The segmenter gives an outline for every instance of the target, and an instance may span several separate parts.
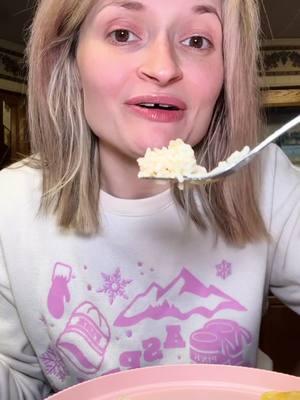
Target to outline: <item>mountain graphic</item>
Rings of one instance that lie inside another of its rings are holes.
[[[145,319],[160,320],[167,317],[173,317],[183,321],[194,315],[200,315],[208,319],[212,317],[217,313],[222,310],[230,309],[238,311],[246,311],[246,308],[231,297],[212,285],[207,287],[185,268],[183,268],[179,275],[167,286],[163,288],[156,283],[152,283],[143,293],[137,295],[129,305],[119,314],[114,323],[115,326],[125,327],[132,326]],[[197,306],[192,307],[196,302]]]

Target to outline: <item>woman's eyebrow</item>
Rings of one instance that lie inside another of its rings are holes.
[[[108,7],[119,7],[128,10],[141,12],[146,10],[146,6],[142,3],[138,1],[134,0],[111,0],[101,5],[100,9],[96,10],[96,14],[100,13],[102,10]],[[200,4],[193,6],[191,10],[193,12],[192,13],[200,15],[205,14],[212,14],[216,15],[216,16],[222,25],[222,22],[221,17],[219,14],[216,8],[210,4]]]
[[[99,11],[101,11],[105,8],[109,6],[115,6],[123,8],[130,10],[136,11],[140,11],[145,10],[146,7],[141,3],[137,1],[120,0],[116,0],[114,1],[110,1],[110,2],[105,4],[101,7]]]
[[[205,4],[201,4],[203,5],[197,5],[193,7],[192,6],[192,11],[197,14],[200,14],[211,13],[215,14],[220,21],[221,23],[221,18],[219,14],[218,13],[217,9],[211,5]]]

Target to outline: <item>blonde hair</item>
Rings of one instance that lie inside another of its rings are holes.
[[[43,195],[41,201],[41,211],[48,213],[55,213],[59,227],[73,230],[81,234],[92,234],[98,232],[100,223],[99,210],[100,174],[100,164],[97,139],[88,126],[84,116],[82,100],[75,60],[76,47],[79,29],[95,0],[42,0],[39,4],[32,27],[28,50],[29,75],[28,80],[28,107],[32,152],[38,156],[31,159],[31,165],[37,165],[42,168],[43,178]],[[260,127],[259,108],[259,91],[257,67],[259,18],[257,0],[223,0],[223,16],[225,80],[223,89],[217,102],[208,133],[202,142],[195,147],[198,160],[209,169],[228,156],[236,149],[241,149],[245,145],[254,145]],[[174,186],[173,191],[178,203],[200,228],[205,228],[207,217],[217,232],[222,235],[229,243],[240,245],[267,237],[266,229],[259,210],[258,197],[258,168],[256,162],[234,176],[201,188],[186,188],[183,193]],[[198,209],[195,191],[200,194],[206,217]]]
[[[257,143],[258,134],[262,129],[260,84],[259,69],[262,73],[261,53],[259,49],[260,21],[258,0],[223,0],[223,45],[225,76],[223,90],[217,102],[208,132],[203,141],[197,145],[195,149],[199,162],[209,170],[216,166],[220,160],[225,160],[234,150],[241,150],[246,144],[251,147]],[[216,229],[229,243],[242,246],[246,243],[270,238],[268,233],[259,208],[260,166],[258,161],[245,167],[239,172],[225,179],[203,187],[193,189],[200,195],[205,213]],[[199,212],[195,195],[190,191],[182,193],[175,189],[175,195],[179,203],[189,214],[196,225],[205,229],[206,225],[202,216]]]
[[[43,195],[41,201],[41,211],[55,213],[59,225],[64,228],[87,234],[96,232],[98,223],[98,207],[100,180],[100,165],[97,138],[91,133],[84,117],[82,99],[75,59],[75,49],[79,28],[95,0],[40,0],[33,23],[27,52],[29,68],[28,85],[28,105],[29,127],[32,153],[37,156],[32,159],[31,166],[39,165],[43,172]]]

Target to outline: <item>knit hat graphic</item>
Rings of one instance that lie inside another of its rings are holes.
[[[110,339],[110,331],[109,326],[105,318],[93,304],[89,302],[85,302],[74,310],[63,332],[59,337],[56,344],[57,347],[62,356],[67,358],[78,370],[87,374],[94,374],[100,370]]]

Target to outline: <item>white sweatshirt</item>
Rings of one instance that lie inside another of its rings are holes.
[[[229,246],[220,237],[216,243],[214,234],[209,230],[205,234],[186,222],[182,213],[176,209],[169,190],[151,198],[135,200],[118,199],[102,192],[100,201],[103,229],[99,235],[89,238],[60,232],[53,217],[37,215],[41,191],[40,171],[25,167],[2,170],[0,176],[0,400],[39,399],[46,397],[49,393],[104,374],[126,369],[159,364],[184,363],[215,363],[250,366],[255,366],[262,310],[269,284],[274,294],[300,314],[300,269],[299,264],[300,242],[300,174],[276,146],[272,146],[263,154],[263,185],[261,193],[262,212],[273,239],[270,243],[264,242],[248,245],[242,248]]]

